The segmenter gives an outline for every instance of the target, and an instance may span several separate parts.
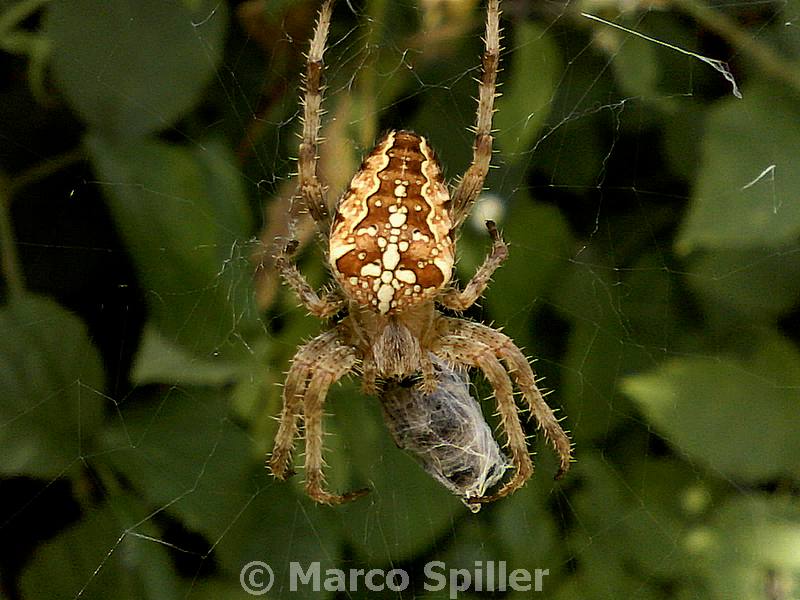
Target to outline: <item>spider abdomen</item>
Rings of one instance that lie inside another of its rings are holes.
[[[450,279],[454,261],[450,199],[438,162],[424,138],[411,131],[389,131],[366,158],[339,202],[330,235],[330,263],[335,277],[347,295],[358,304],[384,314],[400,312],[421,302],[432,299]]]

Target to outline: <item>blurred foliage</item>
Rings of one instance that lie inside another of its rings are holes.
[[[800,243],[800,6],[796,1],[702,4],[700,0],[615,3],[611,0],[573,0],[563,4],[504,1],[505,52],[490,199],[476,210],[501,222],[512,253],[472,318],[502,326],[532,356],[574,436],[577,464],[562,482],[551,481],[556,459],[537,441],[537,474],[523,490],[473,516],[391,443],[375,399],[362,396],[356,381],[345,381],[329,394],[326,447],[330,485],[339,490],[371,486],[369,497],[337,509],[317,506],[304,497],[300,481],[274,483],[262,465],[280,408],[280,382],[296,346],[322,328],[280,289],[262,246],[286,231],[298,127],[297,86],[318,3],[310,1],[6,0],[0,2],[0,248],[3,270],[0,316],[0,598],[245,598],[238,572],[253,559],[271,563],[277,580],[268,598],[304,597],[288,590],[289,561],[329,568],[403,568],[413,577],[407,597],[449,597],[422,589],[425,562],[472,570],[477,561],[506,561],[510,568],[547,569],[546,598],[788,599],[800,595]],[[327,64],[326,122],[320,172],[336,194],[380,130],[404,125],[428,136],[451,177],[470,161],[482,8],[475,0],[340,2],[334,14]],[[489,245],[479,218],[460,237],[459,278],[468,279]],[[744,97],[737,99],[720,73],[688,53],[727,61]],[[313,242],[302,255],[301,268],[319,286],[326,278]],[[582,11],[599,16],[649,39],[581,17]],[[385,596],[362,589],[349,598]],[[459,598],[491,597],[475,590]]]

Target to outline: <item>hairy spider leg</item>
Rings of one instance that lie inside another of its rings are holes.
[[[508,448],[511,454],[511,460],[515,469],[513,475],[502,488],[492,495],[470,500],[475,503],[488,503],[508,495],[523,485],[533,474],[533,466],[529,453],[524,432],[521,425],[513,394],[513,388],[509,375],[487,345],[462,336],[456,331],[443,338],[436,354],[457,364],[465,364],[481,370],[493,390]]]
[[[437,300],[440,304],[452,310],[463,311],[473,305],[483,294],[493,274],[508,257],[508,248],[496,226],[493,221],[487,221],[486,225],[493,243],[491,251],[462,291],[453,283]]]
[[[527,358],[508,336],[483,324],[448,318],[450,333],[476,341],[491,350],[493,354],[504,362],[510,375],[522,393],[524,399],[537,423],[537,427],[541,429],[546,439],[558,454],[560,462],[559,471],[555,478],[561,478],[569,470],[572,460],[572,444],[567,434],[562,428],[552,409],[548,406],[536,384],[535,377]]]
[[[309,378],[320,358],[334,354],[338,345],[336,338],[338,334],[334,328],[319,335],[298,349],[293,359],[283,387],[283,403],[278,430],[275,437],[273,450],[269,462],[270,470],[275,477],[283,480],[294,473],[291,467],[294,442],[298,432],[298,422],[303,412],[303,399],[306,393]]]
[[[292,240],[281,249],[275,256],[275,264],[284,281],[294,292],[311,315],[321,319],[326,319],[334,316],[344,308],[345,302],[336,288],[328,290],[321,296],[314,290],[293,262],[292,257],[298,246],[297,240]]]
[[[473,145],[473,158],[472,162],[460,180],[452,196],[454,230],[458,230],[468,216],[472,206],[482,190],[490,165],[493,140],[492,133],[492,118],[495,111],[494,104],[496,96],[496,79],[499,67],[501,31],[499,23],[500,12],[499,7],[499,0],[489,0],[487,8],[487,17],[484,41],[485,49],[482,58],[482,76],[479,82],[479,97],[474,130],[475,138]]]
[[[324,68],[323,56],[325,49],[331,20],[333,0],[326,0],[320,10],[307,57],[301,100],[303,108],[301,140],[298,157],[298,191],[305,208],[317,224],[318,232],[327,239],[330,227],[330,211],[324,187],[317,177],[317,164],[319,148],[319,132],[321,124],[323,93],[322,79]]]
[[[363,489],[340,495],[326,491],[323,470],[323,450],[322,443],[324,436],[322,420],[324,403],[330,386],[352,370],[358,361],[352,348],[339,344],[328,354],[324,364],[315,364],[304,399],[304,416],[306,453],[305,460],[305,485],[307,495],[318,503],[330,505],[348,502],[368,493],[369,489]]]

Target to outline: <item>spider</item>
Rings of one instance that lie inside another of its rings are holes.
[[[286,378],[279,424],[269,465],[274,476],[282,480],[292,474],[292,454],[301,421],[305,432],[305,491],[315,502],[331,505],[353,500],[368,490],[337,494],[326,489],[323,471],[323,406],[330,386],[352,371],[360,373],[365,394],[378,395],[380,383],[419,377],[420,394],[432,394],[437,387],[437,375],[432,356],[455,368],[478,368],[493,389],[514,472],[496,493],[468,500],[472,503],[488,503],[520,489],[534,471],[514,397],[513,381],[540,428],[560,458],[559,478],[570,467],[572,444],[539,390],[528,360],[508,336],[485,325],[441,314],[436,304],[457,313],[466,310],[480,298],[494,272],[507,257],[508,249],[493,221],[485,222],[493,244],[490,253],[463,290],[451,281],[455,258],[455,238],[484,184],[492,156],[492,123],[500,51],[499,0],[488,0],[472,164],[450,190],[445,184],[441,167],[425,138],[411,131],[399,130],[387,132],[370,152],[331,211],[325,187],[316,174],[321,119],[323,60],[334,0],[325,0],[320,9],[308,52],[302,99],[303,123],[298,158],[298,200],[313,219],[326,245],[326,259],[336,285],[317,294],[291,260],[299,242],[290,240],[276,255],[276,267],[310,313],[321,319],[334,319],[329,328],[297,350]]]

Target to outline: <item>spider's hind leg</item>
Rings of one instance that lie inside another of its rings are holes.
[[[291,474],[291,456],[298,429],[298,421],[302,417],[304,423],[305,441],[305,485],[307,494],[315,501],[325,504],[336,504],[349,501],[365,494],[367,489],[340,495],[330,493],[324,489],[323,460],[323,407],[330,386],[352,370],[358,361],[355,349],[341,342],[341,328],[333,328],[321,334],[300,348],[293,360],[284,389],[284,404],[278,431],[275,438],[275,444],[269,463],[273,476],[283,480]]]
[[[559,458],[559,470],[555,479],[561,478],[569,469],[572,461],[572,442],[561,426],[553,411],[546,402],[536,383],[535,377],[527,358],[507,335],[478,323],[463,321],[457,321],[460,334],[477,341],[490,348],[494,355],[503,361],[510,375],[522,393],[523,397],[545,438],[553,447]]]
[[[451,335],[436,352],[456,364],[465,364],[481,370],[493,390],[499,413],[502,428],[505,433],[515,474],[493,495],[471,499],[470,503],[488,503],[508,495],[520,488],[531,476],[534,470],[527,446],[525,434],[522,428],[514,398],[512,385],[508,374],[489,347],[479,342],[457,335]]]
[[[356,493],[339,496],[326,492],[322,489],[323,477],[322,472],[323,406],[329,387],[353,369],[358,359],[353,348],[340,342],[341,329],[333,328],[321,334],[300,348],[293,359],[283,390],[283,406],[279,426],[269,464],[272,474],[279,479],[284,479],[293,474],[291,464],[294,441],[297,436],[299,420],[303,418],[306,444],[306,492],[317,502],[332,504],[350,500],[361,494]]]
[[[562,478],[570,468],[572,461],[572,443],[568,435],[560,425],[553,411],[546,403],[543,395],[536,384],[535,377],[528,361],[520,349],[503,334],[498,334],[504,338],[503,343],[497,346],[495,351],[506,365],[514,381],[522,392],[523,396],[546,440],[552,445],[559,457],[559,470],[556,475],[556,479]]]
[[[555,448],[560,460],[560,467],[556,478],[561,477],[570,468],[572,447],[569,436],[561,427],[552,410],[546,403],[535,382],[535,377],[527,359],[508,336],[484,325],[459,319],[444,317],[445,331],[436,352],[455,362],[469,365],[481,369],[494,390],[499,412],[516,472],[499,491],[490,496],[474,500],[481,503],[490,502],[507,495],[521,487],[530,476],[533,470],[513,395],[511,381],[515,382],[548,442]]]
[[[304,400],[304,413],[306,440],[305,481],[306,493],[316,502],[329,505],[345,503],[356,499],[368,493],[370,489],[363,489],[339,495],[326,490],[323,470],[322,443],[324,435],[322,426],[323,406],[329,387],[336,381],[352,369],[355,363],[355,358],[349,361],[347,356],[340,356],[332,355],[328,368],[316,368],[311,378]],[[334,357],[336,361],[335,367],[333,361]]]

